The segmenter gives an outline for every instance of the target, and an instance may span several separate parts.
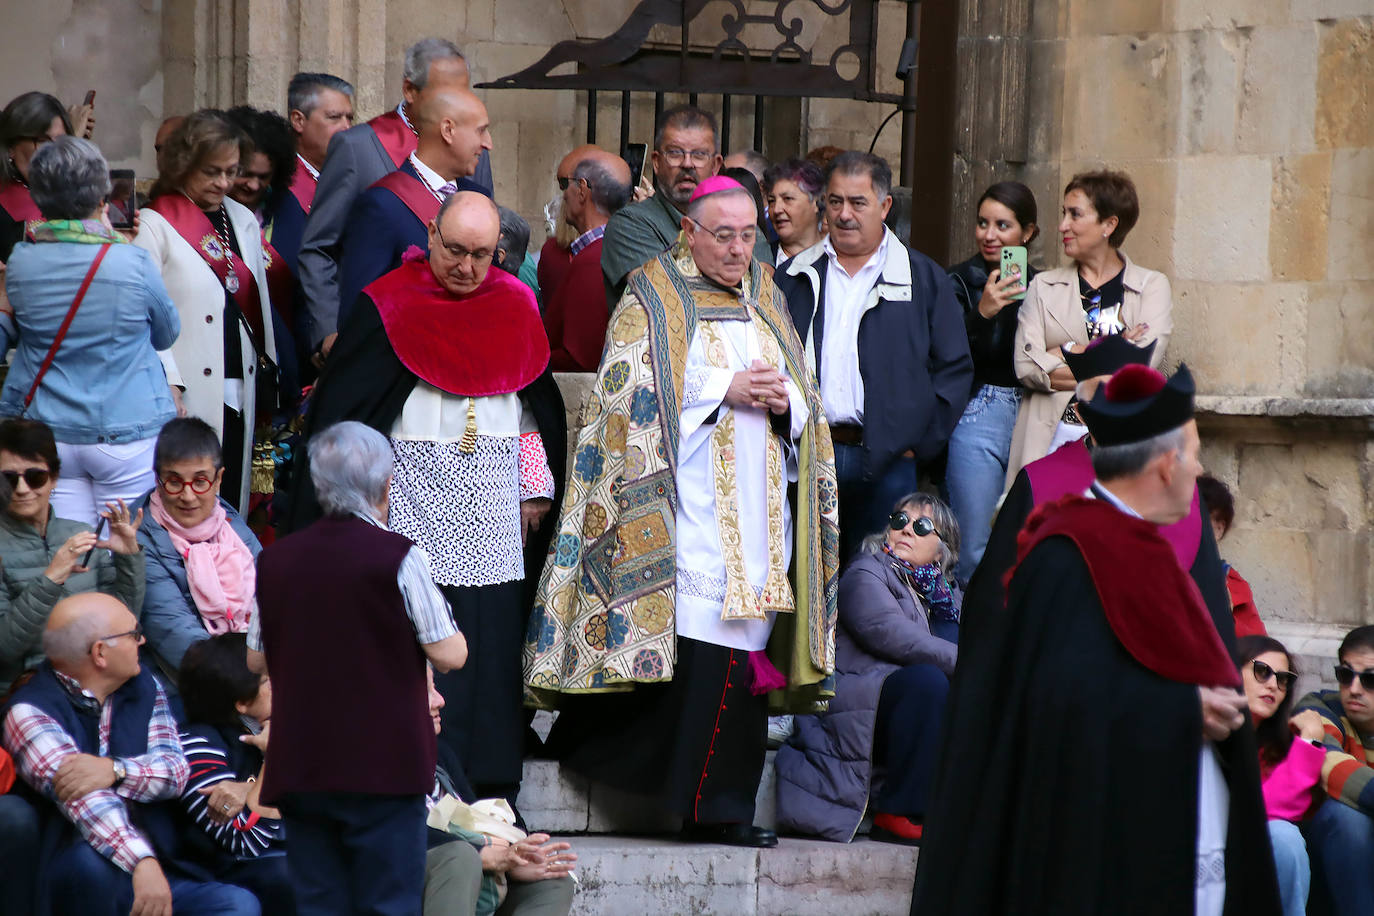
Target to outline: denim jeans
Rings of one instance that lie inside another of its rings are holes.
[[[52,896],[52,912],[58,916],[96,916],[102,914],[121,916],[130,912],[134,898],[131,876],[95,851],[87,842],[77,837],[55,857],[44,876]],[[171,891],[173,910],[178,916],[260,916],[260,906],[251,891],[224,883],[194,881],[163,870]]]
[[[1374,817],[1329,797],[1303,825],[1302,830],[1306,838],[1314,880],[1311,887],[1312,913],[1338,915],[1357,913],[1374,913]]]
[[[1282,820],[1268,820],[1268,826],[1274,856],[1283,916],[1303,916],[1306,912],[1311,873],[1306,843],[1297,824]]]
[[[878,479],[865,479],[863,472],[864,450],[862,446],[836,443],[834,447],[839,498],[841,565],[846,565],[866,536],[886,530],[886,521],[898,499],[917,490],[917,467],[914,457],[898,457]]]
[[[959,522],[961,542],[960,556],[956,573],[961,586],[966,586],[984,551],[990,532],[994,512],[1004,487],[1012,437],[1021,398],[1021,389],[982,385],[969,402],[950,438],[946,480],[950,506]]]

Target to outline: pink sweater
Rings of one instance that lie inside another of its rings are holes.
[[[1295,822],[1302,818],[1312,804],[1314,786],[1318,785],[1325,756],[1325,751],[1300,738],[1295,737],[1284,760],[1277,764],[1261,784],[1268,818]]]

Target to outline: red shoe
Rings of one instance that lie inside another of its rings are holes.
[[[923,824],[916,823],[905,817],[881,813],[874,814],[873,827],[870,833],[870,839],[877,841],[910,846],[919,846],[922,840]]]

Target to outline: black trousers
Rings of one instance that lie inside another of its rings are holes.
[[[468,644],[468,659],[463,668],[435,676],[436,686],[447,702],[441,713],[442,728],[439,738],[456,752],[467,777],[479,797],[506,797],[514,804],[521,778],[525,724],[521,667],[521,654],[526,623],[523,598],[524,583],[518,580],[497,585],[474,587],[440,586],[451,606],[455,622]]]
[[[874,812],[904,816],[918,821],[923,820],[938,758],[940,738],[949,686],[949,678],[934,665],[916,664],[896,670],[885,679],[880,694],[874,740],[873,762],[886,768],[881,790],[874,795],[872,805]]]
[[[639,685],[631,693],[569,697],[550,735],[548,749],[573,771],[618,788],[658,798],[667,810],[688,820],[709,823],[752,823],[756,796],[766,754],[767,711],[766,696],[752,695],[747,652],[678,637],[678,663],[671,683]]]

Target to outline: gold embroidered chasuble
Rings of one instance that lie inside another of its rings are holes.
[[[838,504],[832,445],[817,386],[772,273],[752,260],[739,292],[726,291],[702,277],[681,242],[632,275],[625,294],[610,318],[602,362],[584,408],[563,505],[530,620],[523,656],[525,683],[535,704],[556,707],[558,694],[609,692],[672,679],[676,658],[676,467],[687,355],[693,336],[716,321],[751,316],[766,356],[780,359],[811,413],[798,443],[791,568],[785,582],[774,565],[782,550],[770,540],[769,583],[759,596],[736,576],[723,616],[760,617],[763,610],[779,611],[766,651],[789,685],[769,697],[773,708],[810,711],[832,694],[838,570]],[[713,457],[728,465],[729,437],[712,434]],[[780,446],[770,442],[770,474],[780,466]],[[720,427],[733,428],[730,408],[720,405]],[[717,474],[717,497],[729,486],[728,475]],[[730,539],[728,525],[721,525],[722,541]],[[708,330],[702,340],[709,348],[714,335]],[[780,507],[769,505],[770,519]]]

